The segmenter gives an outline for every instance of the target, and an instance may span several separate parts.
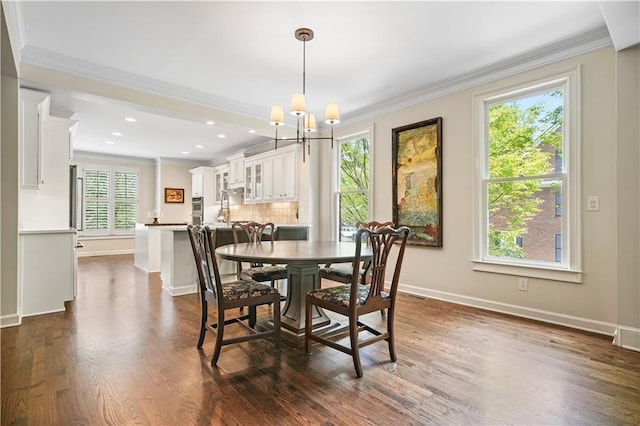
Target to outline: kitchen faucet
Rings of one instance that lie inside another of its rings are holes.
[[[230,218],[229,197],[229,193],[228,190],[222,190],[220,194],[220,208],[218,217],[218,221],[226,223],[228,226],[231,223]],[[226,205],[224,204],[226,200]]]

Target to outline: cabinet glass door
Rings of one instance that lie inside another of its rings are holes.
[[[263,195],[262,180],[262,163],[258,163],[254,165],[254,173],[255,191],[254,198],[257,200],[261,200]]]
[[[245,200],[252,200],[253,198],[252,173],[252,168],[251,166],[247,166],[246,168],[245,166]]]

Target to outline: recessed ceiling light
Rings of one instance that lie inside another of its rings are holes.
[[[123,134],[119,132],[112,132],[112,135],[117,136],[122,136]]]
[[[114,142],[112,141],[108,141],[108,140],[104,142],[107,144],[114,144]]]
[[[126,116],[125,121],[132,122],[136,122],[137,120],[135,118],[131,117],[127,117]]]
[[[205,146],[202,145],[196,145],[196,148],[201,149]]]
[[[256,131],[254,129],[250,129],[249,132],[249,133],[254,134]]]
[[[186,155],[190,153],[188,151],[184,151],[183,150],[182,154]]]
[[[220,138],[226,138],[226,135],[224,134],[218,134],[217,137]]]
[[[216,123],[213,121],[209,120],[205,122],[207,123],[205,124],[209,125],[213,125]]]

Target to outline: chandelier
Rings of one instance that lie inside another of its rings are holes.
[[[303,43],[303,54],[302,93],[297,93],[292,96],[291,107],[290,113],[296,117],[296,143],[303,144],[303,161],[305,161],[306,156],[305,152],[310,153],[310,146],[309,142],[312,140],[331,140],[331,146],[333,149],[333,125],[340,122],[339,111],[337,103],[328,103],[326,107],[325,116],[325,122],[331,126],[331,137],[312,137],[311,134],[317,131],[315,115],[306,111],[306,103],[305,99],[306,91],[306,42],[312,40],[314,36],[313,30],[306,28],[300,28],[295,31],[295,38]],[[282,106],[273,106],[271,110],[270,119],[270,124],[276,126],[276,132],[274,141],[276,150],[279,141],[288,140],[287,138],[278,138],[278,126],[284,124],[284,114]]]

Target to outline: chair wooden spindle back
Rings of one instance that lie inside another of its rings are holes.
[[[392,249],[397,241],[401,241],[398,255],[396,259],[396,266],[391,283],[390,295],[394,297],[396,292],[399,279],[400,269],[404,254],[409,228],[404,226],[398,229],[394,229],[389,226],[385,226],[372,230],[365,228],[358,230],[356,236],[356,262],[354,262],[354,271],[351,295],[351,300],[357,300],[358,282],[358,266],[361,255],[361,242],[364,237],[372,251],[372,256],[369,267],[371,271],[371,281],[367,300],[376,297],[380,297],[381,292],[384,291],[385,275],[388,260]],[[354,308],[357,304],[353,303]]]
[[[216,297],[219,291],[220,276],[214,255],[211,231],[208,226],[193,225],[189,225],[187,229],[193,252],[200,286],[200,290],[202,295],[207,291],[211,293]]]

